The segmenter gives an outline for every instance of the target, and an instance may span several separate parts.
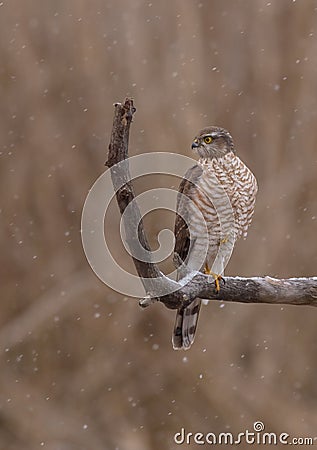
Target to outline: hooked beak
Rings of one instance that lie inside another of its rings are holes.
[[[192,144],[191,147],[193,149],[197,149],[195,148],[199,147],[199,143],[197,139],[195,139]]]

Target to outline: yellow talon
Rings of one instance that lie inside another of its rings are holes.
[[[213,272],[212,272],[207,263],[206,263],[204,268],[204,272],[205,274],[213,276],[213,277],[215,281],[215,288],[217,293],[221,292],[220,291],[220,280],[222,280],[224,281],[221,275],[217,274]]]
[[[215,277],[215,284],[216,292],[219,293],[220,291],[220,284],[219,279],[223,278],[219,275],[214,275]]]

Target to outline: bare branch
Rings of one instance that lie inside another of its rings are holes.
[[[225,277],[225,286],[221,286],[220,294],[216,293],[214,286],[213,279],[203,274],[197,274],[189,283],[182,287],[175,295],[175,302],[180,301],[179,294],[189,300],[181,302],[187,304],[196,297],[212,300],[216,300],[245,303],[284,304],[317,306],[317,277],[303,278],[278,279],[267,276],[247,278],[239,277]],[[154,299],[147,296],[140,301],[140,305],[144,307],[152,303]],[[172,308],[168,300],[166,306]],[[157,299],[165,303],[164,299]]]
[[[128,159],[128,146],[130,125],[132,121],[133,115],[136,110],[133,105],[133,99],[126,98],[124,104],[118,103],[115,104],[115,112],[107,162],[105,163],[111,170],[111,175],[114,188],[116,192],[116,197],[121,214],[123,214],[128,205],[134,200],[135,196],[129,171]],[[146,250],[150,251],[150,247],[145,232],[140,212],[135,202],[135,207],[130,209],[133,217],[129,216],[133,222],[125,226],[128,244],[132,253],[135,246],[135,235],[133,232],[138,226],[138,235],[140,243]],[[134,258],[136,268],[140,277],[146,277],[151,278],[160,276],[160,272],[156,265],[151,263],[151,261],[144,263]]]
[[[197,297],[206,299],[246,303],[261,303],[317,306],[317,277],[303,278],[278,279],[269,277],[255,277],[251,278],[227,277],[219,295],[215,292],[213,279],[206,275],[198,273],[186,280],[182,279],[178,284],[161,273],[157,265],[151,261],[150,256],[144,261],[133,258],[136,269],[146,291],[147,295],[144,299],[140,300],[140,306],[145,307],[156,301],[162,302],[167,308],[174,309],[188,305]],[[137,229],[140,243],[146,250],[151,251],[146,235],[140,211],[137,205],[129,171],[128,156],[129,131],[135,109],[131,98],[126,98],[124,104],[116,103],[114,118],[107,164],[111,171],[112,180],[121,214],[123,214],[128,205],[133,201],[133,207],[129,216],[129,222],[125,224],[126,238],[132,254],[136,254],[135,230]],[[157,292],[162,292],[162,286],[177,288],[173,293],[160,297]]]
[[[121,214],[123,214],[129,204],[134,201],[133,208],[130,208],[128,219],[124,216],[124,222],[127,242],[130,248],[131,254],[134,255],[138,253],[139,244],[150,253],[151,251],[145,232],[143,223],[140,211],[137,205],[129,171],[128,156],[128,146],[130,125],[134,114],[136,110],[133,104],[133,99],[126,98],[124,104],[118,103],[115,104],[115,112],[107,162],[106,165],[110,168],[113,185],[116,192],[116,196]],[[164,284],[172,290],[177,288],[177,284],[162,274],[156,264],[152,264],[149,255],[147,260],[143,261],[133,258],[136,269],[147,293],[154,297],[156,296],[160,286]],[[135,230],[137,230],[138,242],[136,242],[136,238]]]

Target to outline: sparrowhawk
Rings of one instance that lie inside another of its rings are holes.
[[[215,281],[215,288],[218,293],[220,289],[219,282],[230,257],[236,240],[242,236],[245,238],[253,215],[257,190],[257,182],[254,175],[236,154],[232,138],[229,132],[219,127],[211,126],[200,131],[192,143],[192,149],[198,153],[199,157],[197,164],[188,170],[180,185],[177,203],[177,212],[174,232],[175,236],[174,263],[177,268],[178,281],[192,271],[197,270],[212,275]],[[201,299],[197,298],[187,307],[178,309],[172,340],[174,349],[188,349],[192,345],[195,335],[201,303]]]

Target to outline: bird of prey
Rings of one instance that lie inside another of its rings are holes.
[[[220,292],[220,282],[236,241],[241,236],[245,238],[254,213],[255,201],[258,188],[256,178],[247,166],[237,157],[232,137],[229,132],[222,128],[214,126],[210,126],[201,130],[195,138],[192,144],[192,149],[198,153],[199,157],[197,164],[188,170],[180,184],[177,201],[176,217],[174,233],[175,237],[174,262],[177,269],[177,280],[180,280],[190,273],[199,271],[213,276],[216,291]],[[196,298],[189,306],[178,309],[172,340],[174,349],[189,349],[194,340],[202,299]]]

